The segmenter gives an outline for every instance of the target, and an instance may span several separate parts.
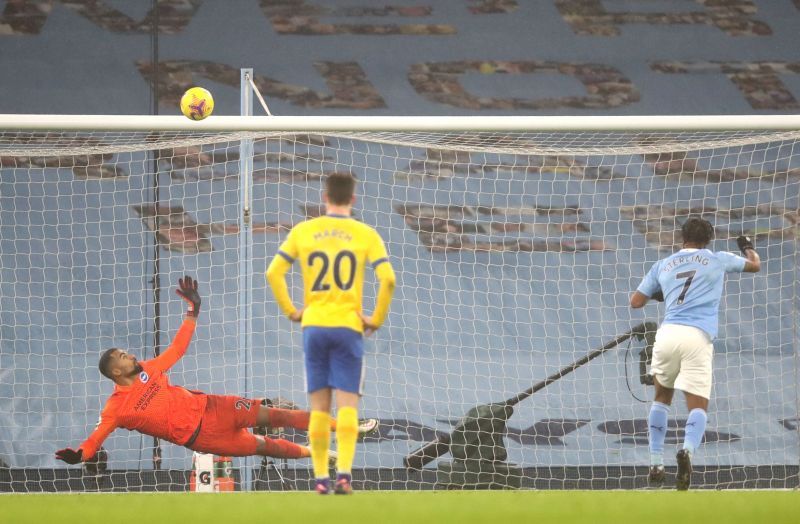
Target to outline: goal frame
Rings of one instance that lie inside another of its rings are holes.
[[[590,132],[722,132],[751,131],[800,133],[800,115],[647,115],[625,116],[323,116],[252,116],[252,97],[243,86],[241,102],[242,116],[212,116],[202,121],[192,121],[182,116],[5,114],[0,116],[0,131],[33,132],[57,131],[72,132],[178,132],[203,134],[218,133],[262,133],[320,134],[386,132],[450,133],[469,132],[481,133]],[[238,305],[240,322],[238,330],[240,357],[245,364],[252,359],[252,302],[249,298],[252,294],[252,228],[250,212],[252,199],[253,143],[252,134],[241,138],[240,177],[239,247],[242,264],[239,269],[240,287],[245,293]],[[240,378],[242,395],[250,393],[249,376],[244,373]],[[252,478],[249,473],[243,477],[242,487],[246,491],[252,490]],[[245,471],[253,472],[253,459],[245,459]],[[243,69],[242,86],[246,85],[246,73]],[[800,289],[795,281],[795,298]]]
[[[192,121],[182,116],[5,114],[0,116],[0,130],[33,131],[59,130],[64,131],[116,131],[257,132],[365,132],[376,131],[399,132],[451,132],[466,131],[480,132],[635,131],[789,131],[800,130],[800,115],[659,115],[625,116],[212,116],[200,121]]]

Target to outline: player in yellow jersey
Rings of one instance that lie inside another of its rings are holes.
[[[336,390],[337,416],[337,477],[333,492],[339,494],[351,494],[351,473],[358,431],[357,409],[363,380],[363,334],[369,335],[381,326],[387,315],[395,284],[395,277],[382,239],[373,228],[350,217],[354,201],[355,179],[348,173],[333,173],[326,178],[324,197],[327,214],[295,225],[267,269],[266,276],[281,309],[291,320],[302,324],[307,382],[311,412],[308,432],[316,483],[316,491],[321,494],[329,493],[328,455],[332,393]],[[372,266],[380,283],[375,310],[371,317],[362,313],[362,295],[365,269],[368,264]],[[296,309],[289,295],[285,275],[296,259],[300,264],[304,286],[304,307]]]

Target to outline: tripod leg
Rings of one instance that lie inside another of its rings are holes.
[[[292,490],[292,487],[288,480],[276,463],[272,461],[268,461],[268,465],[272,467],[278,478],[284,491],[288,491]]]
[[[259,488],[259,483],[263,483],[268,490],[268,483],[267,470],[269,466],[269,461],[267,457],[263,457],[258,470],[258,475],[255,481],[255,490],[257,491]]]
[[[281,467],[283,470],[282,483],[284,490],[288,491],[295,490],[296,486],[291,483],[288,478],[288,472],[289,468],[287,459],[281,459]]]

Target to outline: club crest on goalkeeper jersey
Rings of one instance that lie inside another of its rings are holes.
[[[170,384],[166,371],[185,353],[195,328],[195,320],[185,320],[170,347],[157,358],[140,362],[142,369],[133,384],[129,386],[116,385],[102,412],[100,422],[95,430],[80,447],[83,451],[84,458],[91,458],[109,434],[119,427],[140,432],[181,445],[187,442],[199,425],[207,403],[207,395]]]
[[[636,290],[651,298],[659,289],[663,292],[666,309],[663,324],[675,324],[693,326],[703,330],[713,339],[717,336],[719,309],[724,283],[724,274],[731,272],[743,272],[747,259],[728,252],[713,252],[707,249],[683,249],[655,263]]]
[[[304,286],[304,302],[305,308],[302,319],[302,326],[331,327],[346,327],[363,333],[363,324],[358,314],[362,311],[362,294],[366,264],[371,264],[380,278],[381,271],[391,271],[385,246],[379,234],[371,227],[347,216],[337,215],[325,215],[297,224],[291,231],[277,253],[290,264],[297,260],[301,268]],[[284,312],[290,308],[289,304],[280,304]]]

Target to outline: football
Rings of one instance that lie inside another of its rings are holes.
[[[211,115],[214,107],[214,101],[210,92],[202,87],[192,87],[185,92],[181,98],[180,105],[181,110],[184,116],[193,120],[202,120]]]

